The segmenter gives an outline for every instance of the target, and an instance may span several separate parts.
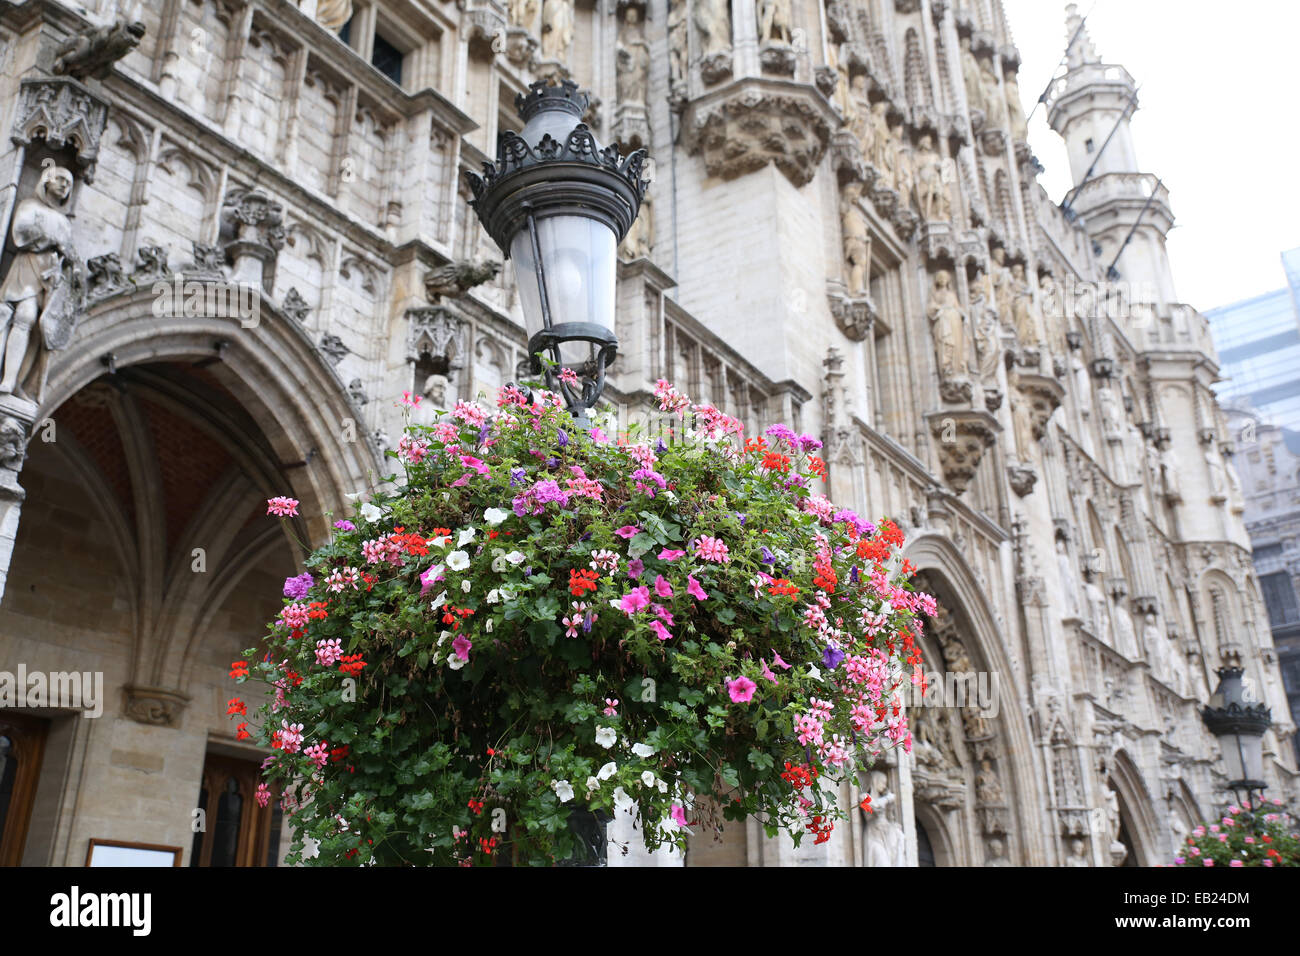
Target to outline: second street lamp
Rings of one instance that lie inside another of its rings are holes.
[[[562,379],[555,370],[546,369],[547,384],[562,394],[571,413],[582,423],[603,389],[606,371],[618,351],[614,325],[617,247],[637,216],[648,182],[641,178],[648,154],[640,149],[623,158],[615,147],[601,147],[582,120],[589,99],[571,80],[554,87],[540,81],[516,97],[516,107],[525,124],[521,133],[505,132],[499,136],[496,162],[484,162],[482,175],[468,173],[475,212],[506,258],[513,258],[534,372],[542,370],[537,354],[547,352],[557,366],[574,370],[578,381]]]
[[[1220,681],[1202,713],[1203,722],[1219,742],[1229,780],[1228,786],[1236,793],[1245,792],[1245,802],[1255,809],[1252,793],[1266,789],[1263,774],[1262,737],[1271,725],[1270,709],[1262,703],[1247,701],[1241,666],[1225,666],[1216,671]]]

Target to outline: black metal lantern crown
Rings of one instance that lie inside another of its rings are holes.
[[[1202,711],[1202,718],[1208,729],[1219,741],[1230,780],[1228,785],[1234,789],[1255,790],[1266,788],[1262,779],[1262,737],[1271,725],[1270,708],[1261,702],[1253,703],[1247,699],[1242,668],[1238,666],[1225,666],[1217,670],[1220,682],[1206,707]]]
[[[605,370],[617,353],[617,340],[613,332],[617,247],[637,217],[649,181],[642,178],[648,155],[642,148],[623,158],[615,146],[602,147],[581,119],[588,106],[588,96],[568,80],[555,87],[540,81],[515,98],[517,110],[525,125],[521,133],[503,132],[498,138],[496,162],[484,162],[482,174],[466,173],[473,193],[472,205],[485,228],[507,258],[513,258],[535,372],[541,368],[536,354],[549,351],[557,364],[571,369],[580,377],[577,385],[568,374],[558,381],[548,369],[548,383],[559,389],[575,415],[583,418],[603,390]]]

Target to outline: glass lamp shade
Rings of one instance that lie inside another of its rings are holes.
[[[1263,775],[1262,736],[1237,732],[1225,734],[1218,738],[1229,781],[1260,781]]]
[[[534,219],[541,262],[540,271],[534,255],[532,237],[527,225],[517,233],[511,243],[510,256],[515,265],[517,282],[526,329],[531,338],[546,327],[541,290],[544,285],[551,327],[579,322],[612,331],[615,308],[616,270],[616,235],[604,222],[581,215],[561,214]],[[562,341],[560,348],[560,365],[577,370],[593,357],[593,347],[588,341]]]

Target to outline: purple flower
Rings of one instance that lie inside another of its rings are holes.
[[[860,577],[859,569],[856,565],[851,568],[850,575],[850,581],[855,584],[859,583]]]
[[[815,437],[809,434],[804,434],[798,437],[799,445],[804,452],[813,451],[822,448],[823,443]]]
[[[627,573],[630,578],[638,579],[644,571],[644,563],[639,557],[628,562]]]
[[[311,574],[304,572],[303,574],[293,577],[286,578],[283,590],[284,596],[296,601],[300,601],[304,599],[315,582]]]
[[[525,470],[521,467],[517,467],[510,470],[510,485],[515,486],[525,484],[527,479]]]
[[[549,456],[551,457],[547,457],[546,461],[548,468],[557,468],[560,462],[558,458],[554,456]]]
[[[780,441],[784,441],[793,446],[798,445],[798,439],[794,432],[786,426],[782,424],[775,424],[766,429],[764,433],[776,440]]]
[[[558,443],[559,447],[563,448],[567,446],[569,442],[569,438],[563,429],[559,429],[558,434]]]
[[[336,529],[347,531],[351,531],[355,530],[355,525],[351,522],[345,519],[344,519],[333,522]]]
[[[829,670],[834,670],[845,659],[845,653],[833,642],[828,644],[824,651],[822,660],[825,667]]]
[[[657,455],[661,455],[665,453],[667,449],[667,447],[662,438],[659,438],[655,445],[655,451]]]
[[[762,563],[767,564],[774,564],[776,559],[774,554],[766,546],[762,546],[761,550],[762,552]]]
[[[490,434],[490,427],[485,423],[480,429],[477,441],[477,445],[483,445],[487,440]]]

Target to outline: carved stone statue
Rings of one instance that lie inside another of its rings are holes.
[[[1127,849],[1119,838],[1121,827],[1121,817],[1117,793],[1112,789],[1106,788],[1106,813],[1110,843],[1110,855],[1114,866],[1120,866],[1127,855]]]
[[[630,4],[626,9],[624,22],[619,33],[616,54],[616,87],[619,104],[630,104],[644,107],[646,102],[649,61],[649,46],[645,36],[640,9]]]
[[[792,41],[792,0],[757,0],[758,36],[760,45],[790,45]]]
[[[922,217],[929,221],[941,220],[950,217],[950,203],[943,202],[946,191],[942,158],[934,148],[932,137],[927,134],[921,137],[915,159],[915,178],[918,206]]]
[[[52,73],[83,79],[88,76],[102,79],[108,77],[114,63],[123,58],[138,46],[146,31],[146,25],[142,22],[119,18],[107,24],[70,37],[56,50],[56,57],[52,67]]]
[[[979,66],[972,51],[969,36],[960,37],[961,63],[962,75],[967,97],[968,105],[971,110],[985,111],[983,86]]]
[[[1066,860],[1065,865],[1071,867],[1087,867],[1091,865],[1087,857],[1087,844],[1084,838],[1076,836],[1071,839],[1070,844],[1070,853]]]
[[[951,274],[946,270],[939,270],[935,276],[927,310],[934,338],[940,376],[944,380],[960,379],[968,375],[968,346],[967,317],[951,284]]]
[[[1006,802],[1005,793],[998,774],[993,768],[990,760],[986,758],[981,761],[980,769],[975,776],[976,795],[977,803],[982,806],[1004,806]]]
[[[851,182],[845,185],[840,205],[845,265],[845,283],[847,293],[851,296],[862,296],[868,294],[870,275],[870,260],[871,238],[866,217],[859,203],[861,192],[861,183]]]
[[[654,223],[653,200],[648,192],[643,200],[638,214],[624,238],[620,248],[621,257],[631,260],[650,256],[653,248],[654,240]]]
[[[980,61],[981,78],[984,106],[986,114],[986,128],[1005,128],[1007,123],[1006,100],[999,86],[998,78],[993,66],[993,59],[985,59]]]
[[[900,867],[906,864],[903,827],[892,819],[890,807],[895,801],[895,795],[888,789],[888,777],[883,771],[873,770],[870,774],[873,813],[866,827],[865,850],[866,864],[870,867]]]
[[[1014,285],[1011,270],[1005,263],[1006,254],[1002,246],[997,246],[992,251],[993,264],[990,268],[990,276],[994,293],[994,298],[999,317],[1004,324],[1011,323],[1013,316],[1012,304],[1014,292]]]
[[[671,87],[676,88],[685,83],[687,74],[688,41],[687,34],[687,0],[669,0],[667,23],[667,32],[669,52],[669,78]]]
[[[315,17],[317,23],[332,33],[336,33],[351,19],[353,12],[352,0],[318,0]]]
[[[1168,444],[1159,451],[1160,464],[1163,480],[1165,497],[1173,501],[1181,500],[1181,489],[1178,474],[1178,466],[1171,448]]]
[[[448,409],[455,403],[449,401],[450,395],[450,381],[447,376],[439,373],[433,373],[427,377],[421,391],[422,395],[434,408]]]
[[[573,0],[544,0],[542,14],[541,54],[543,59],[562,62],[566,62],[573,41],[574,27],[574,13]]]
[[[1066,355],[1067,347],[1065,336],[1065,320],[1062,299],[1054,276],[1050,273],[1043,273],[1039,278],[1040,301],[1048,346],[1054,355],[1061,356]]]
[[[536,30],[538,15],[540,11],[540,0],[510,0],[508,8],[508,14],[511,25],[530,31]]]
[[[1132,617],[1126,608],[1118,605],[1114,611],[1114,618],[1116,637],[1116,649],[1128,658],[1137,658],[1138,652]]]
[[[74,180],[70,171],[48,159],[32,197],[19,201],[13,215],[11,233],[13,246],[18,250],[0,287],[0,391],[38,403],[42,400],[48,368],[49,352],[64,349],[72,337],[84,290],[83,271],[72,244],[72,226],[66,212]],[[40,334],[32,335],[35,326]]]
[[[1080,611],[1078,585],[1073,566],[1068,553],[1068,547],[1064,538],[1058,537],[1055,543],[1059,576],[1061,580],[1065,601],[1066,617],[1079,617]]]
[[[1122,422],[1119,404],[1111,387],[1103,387],[1098,390],[1098,396],[1102,415],[1103,435],[1108,440],[1119,440],[1122,436]]]
[[[1102,591],[1094,582],[1089,580],[1085,582],[1083,588],[1084,594],[1095,630],[1095,636],[1108,646],[1112,646],[1111,627],[1106,597]]]
[[[987,857],[984,865],[990,867],[1011,866],[1010,862],[1005,855],[1005,842],[1001,837],[993,836],[987,842]]]
[[[998,370],[1002,354],[999,334],[1000,330],[993,300],[993,289],[983,265],[977,265],[975,274],[970,283],[972,306],[972,322],[980,382],[987,389],[996,389],[998,384]]]
[[[845,109],[848,128],[858,140],[863,157],[870,161],[875,144],[875,126],[872,120],[871,111],[867,96],[866,74],[860,73],[855,75],[849,83],[849,89],[844,92],[842,101]]]
[[[1157,624],[1156,614],[1148,612],[1145,616],[1142,632],[1142,642],[1145,653],[1152,672],[1157,679],[1167,682],[1171,680],[1167,640]]]
[[[1031,402],[1017,389],[1011,389],[1010,403],[1015,441],[1019,460],[1023,463],[1028,463],[1032,462],[1031,451],[1036,441],[1033,434]]]
[[[1017,336],[1022,347],[1036,347],[1042,342],[1042,336],[1039,319],[1034,303],[1032,291],[1026,278],[1023,263],[1017,263],[1011,267],[1013,290],[1012,314]]]
[[[1009,126],[1013,142],[1019,143],[1027,141],[1027,120],[1022,107],[1016,74],[1012,73],[1004,77],[1004,89],[1009,118]]]
[[[1208,473],[1210,497],[1217,501],[1225,500],[1227,496],[1227,481],[1223,465],[1212,448],[1207,448],[1204,455]]]
[[[894,184],[899,193],[901,202],[904,207],[916,208],[915,189],[915,166],[913,157],[910,149],[902,144],[901,133],[893,133],[893,144],[892,165],[894,177]]]
[[[879,182],[886,188],[894,188],[895,184],[892,161],[892,135],[887,119],[888,104],[883,100],[871,105],[871,115],[872,143],[869,155],[869,161],[876,170]]]
[[[731,46],[731,30],[729,8],[729,0],[696,0],[693,6],[693,18],[700,41],[700,55],[704,57],[729,50]]]

